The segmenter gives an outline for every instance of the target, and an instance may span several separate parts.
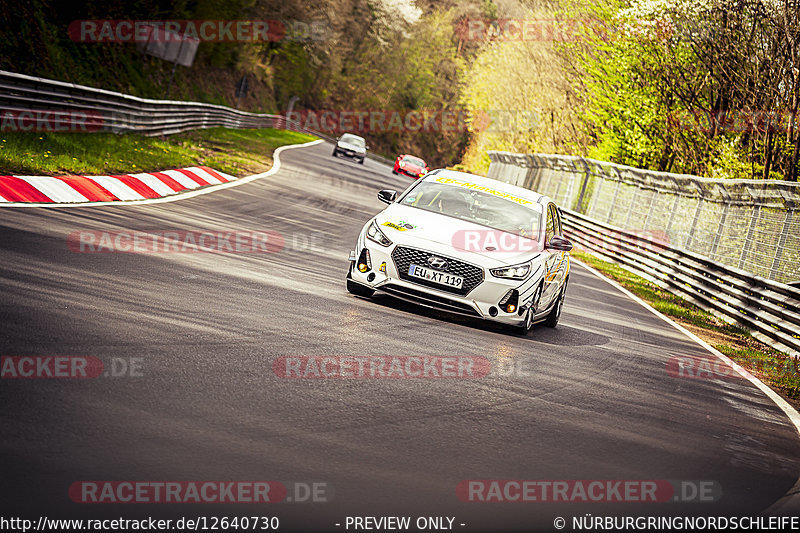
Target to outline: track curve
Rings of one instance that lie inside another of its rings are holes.
[[[707,356],[703,348],[576,264],[558,329],[539,328],[527,339],[466,319],[452,318],[379,296],[369,301],[351,296],[343,288],[349,250],[364,221],[383,207],[374,194],[380,188],[404,189],[411,181],[368,159],[363,166],[331,157],[328,143],[283,151],[281,170],[270,177],[198,197],[157,205],[3,210],[0,214],[0,319],[0,355],[33,356],[78,355],[141,360],[142,376],[87,380],[0,380],[3,477],[0,505],[20,516],[279,515],[282,530],[343,530],[346,515],[456,516],[456,528],[467,531],[551,529],[554,517],[591,514],[664,515],[757,515],[791,489],[800,472],[797,432],[783,412],[747,381],[679,379],[664,369],[670,356]],[[330,503],[259,506],[89,505],[70,502],[67,488],[77,480],[322,480],[334,489]],[[459,482],[474,479],[582,480],[708,480],[721,487],[721,499],[705,503],[464,503],[455,496]],[[442,355],[487,357],[495,368],[519,369],[472,380],[289,380],[274,375],[272,361],[286,355]],[[280,252],[257,254],[168,253],[157,254],[75,253],[66,245],[69,234],[88,231],[271,231],[281,233],[287,246]]]

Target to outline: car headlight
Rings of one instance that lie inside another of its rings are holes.
[[[514,280],[524,280],[529,274],[531,270],[531,262],[527,262],[522,264],[496,269],[490,269],[490,273],[495,277]]]
[[[386,237],[386,236],[379,228],[376,222],[374,219],[367,229],[366,234],[369,239],[377,243],[382,246],[387,247],[391,245],[392,241]]]

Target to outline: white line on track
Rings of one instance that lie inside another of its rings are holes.
[[[779,395],[753,375],[709,344],[684,327],[658,311],[614,280],[607,277],[593,268],[576,259],[570,259],[596,276],[604,280],[664,321],[670,324],[730,366],[738,373],[759,389],[783,411],[792,423],[800,437],[800,413]],[[800,514],[800,477],[789,491],[770,507],[761,513],[766,515],[785,514],[795,515]]]

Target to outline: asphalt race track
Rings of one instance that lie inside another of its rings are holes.
[[[370,160],[363,165],[332,157],[330,144],[283,151],[281,169],[273,176],[198,197],[154,205],[65,208],[10,208],[0,210],[0,356],[86,356],[137,363],[137,374],[83,379],[0,379],[2,443],[0,506],[6,515],[58,518],[81,517],[278,516],[281,531],[345,531],[346,516],[453,516],[455,531],[553,530],[554,518],[584,515],[707,516],[756,516],[775,503],[794,485],[800,474],[798,435],[785,413],[744,379],[690,379],[671,376],[665,368],[670,357],[709,356],[703,348],[604,281],[574,263],[561,323],[555,330],[540,326],[527,338],[475,321],[450,317],[380,296],[366,301],[345,292],[347,256],[362,225],[383,207],[375,195],[380,188],[404,189],[411,181]],[[328,501],[263,504],[77,504],[70,499],[69,486],[80,480],[145,481],[276,480],[291,488],[294,483],[324,482]],[[680,487],[714,486],[714,496],[691,502],[463,502],[455,489],[466,480],[667,480]],[[295,356],[484,356],[492,362],[492,374],[476,379],[284,379],[272,372],[276,357]],[[79,230],[135,231],[273,231],[284,237],[284,249],[273,253],[77,253],[68,247],[68,235]]]

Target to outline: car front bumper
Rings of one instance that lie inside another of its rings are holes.
[[[417,179],[425,175],[425,172],[413,172],[405,169],[401,167],[398,167],[397,171],[400,173],[408,176]]]
[[[523,281],[508,280],[492,276],[487,269],[480,267],[483,271],[483,280],[463,296],[450,291],[445,286],[440,289],[402,278],[392,254],[397,245],[383,247],[365,238],[362,233],[355,250],[350,252],[350,276],[353,281],[370,288],[419,305],[451,313],[479,318],[508,325],[520,325],[525,319],[525,315],[533,300],[541,280],[541,271],[536,271]],[[517,309],[512,313],[506,312],[500,303],[512,289],[517,291]],[[368,270],[362,272],[355,266],[365,249],[369,252]],[[425,249],[426,253],[441,255],[437,252]]]
[[[340,147],[337,147],[337,151],[340,156],[342,156],[354,159],[362,159],[366,157],[366,153],[361,153],[351,150],[344,149]]]

